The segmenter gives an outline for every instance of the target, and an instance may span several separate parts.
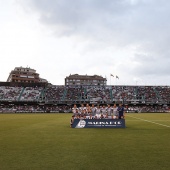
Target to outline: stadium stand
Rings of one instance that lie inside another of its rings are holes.
[[[111,86],[79,85],[71,85],[67,86],[61,85],[42,85],[42,83],[29,84],[23,83],[10,83],[0,82],[0,112],[70,112],[73,104],[81,105],[82,103],[86,103],[98,105],[109,104],[113,105],[115,102],[116,104],[123,103],[126,107],[128,112],[169,112],[170,100],[170,86]]]
[[[27,87],[22,89],[24,90],[21,92],[20,99],[18,100],[23,101],[39,101],[39,99],[42,93],[43,89],[42,87]]]
[[[54,85],[46,87],[45,92],[44,90],[45,94],[45,98],[46,102],[51,101],[62,100],[64,96],[65,90],[65,86],[57,86]]]
[[[19,98],[20,94],[22,90],[22,87],[14,87],[4,86],[0,86],[0,100],[4,100],[7,101],[5,100],[10,101],[17,101]]]

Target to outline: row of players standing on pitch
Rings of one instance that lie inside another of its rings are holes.
[[[92,106],[89,106],[89,104],[86,104],[86,107],[83,103],[80,107],[77,107],[77,105],[74,105],[72,109],[74,119],[81,119],[79,118],[86,119],[97,119],[106,118],[119,119],[124,118],[124,108],[121,103],[117,108],[117,106],[115,103],[114,106],[106,105],[108,106],[102,105],[104,106],[99,106],[99,105],[95,107],[93,103]]]

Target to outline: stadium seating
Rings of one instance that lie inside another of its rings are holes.
[[[83,85],[85,86],[77,85],[72,86],[56,85],[50,85],[46,87],[26,87],[6,86],[2,85],[4,86],[0,86],[0,94],[1,110],[12,111],[10,110],[17,111],[25,110],[28,111],[44,111],[48,110],[52,112],[59,112],[65,110],[70,111],[70,107],[67,107],[68,102],[71,105],[75,103],[78,104],[84,103],[105,104],[122,103],[126,105],[131,105],[127,110],[129,112],[153,112],[157,111],[161,112],[169,109],[170,101],[170,86],[101,86]],[[53,104],[53,106],[47,106],[44,108],[38,105],[39,103],[43,103],[43,105]],[[13,102],[7,104],[14,104],[12,105],[4,104],[8,107],[5,107],[3,102]],[[35,102],[32,106],[29,102]],[[58,104],[65,105],[59,107]],[[20,107],[17,106],[20,105]]]
[[[53,85],[45,88],[41,87],[18,87],[0,86],[0,100],[13,101],[37,101],[42,100],[47,102],[50,101],[78,101],[99,102],[106,102],[104,103],[113,102],[127,102],[138,101],[143,102],[156,103],[160,102],[165,103],[170,102],[170,87],[166,86],[57,86]]]
[[[16,101],[19,99],[19,96],[22,90],[22,87],[14,87],[4,86],[0,86],[0,100]]]
[[[43,89],[42,87],[26,87],[23,91],[20,97],[20,101],[38,101]]]
[[[53,85],[48,87],[45,89],[45,99],[47,102],[50,101],[62,100],[64,96],[65,88],[65,86],[57,86]]]

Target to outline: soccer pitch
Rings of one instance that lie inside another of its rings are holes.
[[[126,129],[115,129],[111,128],[107,129],[97,129],[93,128],[79,129],[70,128],[70,122],[71,114],[0,114],[0,170],[28,170],[66,170],[111,170],[115,169],[120,170],[170,170],[170,114],[166,113],[156,113],[130,114],[130,113],[126,115]]]

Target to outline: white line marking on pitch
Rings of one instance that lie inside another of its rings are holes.
[[[132,118],[133,118],[144,121],[155,124],[162,126],[164,126],[170,128],[170,126],[158,123],[151,121],[139,118],[127,115],[128,116]]]
[[[158,121],[169,122],[170,120],[151,120],[154,121]],[[139,120],[125,120],[128,121],[141,121]],[[130,117],[130,116],[129,115],[129,117]]]

